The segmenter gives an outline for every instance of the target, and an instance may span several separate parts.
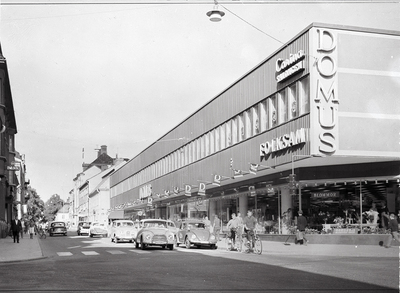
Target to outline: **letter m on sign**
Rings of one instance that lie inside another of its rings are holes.
[[[339,101],[336,96],[335,87],[335,81],[333,81],[328,91],[328,93],[325,89],[325,88],[318,78],[317,83],[317,95],[315,99],[316,102],[320,102],[321,98],[321,94],[322,95],[327,103],[329,103],[330,98],[332,97],[332,102],[339,102]]]

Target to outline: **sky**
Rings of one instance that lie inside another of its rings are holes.
[[[97,158],[97,149],[106,144],[110,157],[132,158],[215,97],[312,23],[317,22],[393,30],[400,30],[400,5],[398,1],[369,1],[354,3],[356,1],[301,1],[297,3],[293,1],[219,1],[219,9],[226,13],[221,22],[211,22],[205,14],[214,8],[214,1],[140,1],[123,0],[111,5],[102,0],[96,1],[79,0],[71,1],[0,0],[0,41],[7,63],[17,125],[16,150],[25,156],[28,178],[44,202],[56,193],[66,200],[73,185],[73,179],[82,169],[82,163],[89,163]],[[59,4],[76,2],[81,4]]]

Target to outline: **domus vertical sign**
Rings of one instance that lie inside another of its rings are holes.
[[[337,149],[339,136],[338,133],[338,115],[339,103],[337,87],[337,36],[335,32],[330,30],[319,28],[313,28],[310,32],[312,41],[311,46],[312,46],[310,62],[310,68],[312,68],[312,76],[310,84],[311,122],[313,125],[311,134],[312,142],[312,153],[318,153],[333,154]]]

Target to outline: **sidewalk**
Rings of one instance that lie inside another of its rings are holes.
[[[25,233],[24,238],[20,238],[19,243],[14,243],[13,238],[9,237],[5,238],[0,238],[0,262],[14,262],[30,260],[44,258],[42,252],[37,235],[33,235],[33,239],[30,239],[29,235]]]
[[[325,244],[314,244],[302,245],[291,243],[285,246],[284,242],[268,241],[262,241],[262,255],[276,255],[311,256],[324,256],[347,257],[399,257],[399,253],[400,251],[398,246],[392,246],[391,248],[387,248],[377,245],[357,245],[359,246],[351,245]],[[218,249],[226,250],[225,238],[217,243]]]

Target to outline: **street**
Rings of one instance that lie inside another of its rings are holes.
[[[112,243],[109,238],[91,238],[70,233],[67,237],[63,236],[51,237],[39,240],[45,258],[26,262],[0,263],[0,268],[3,272],[0,291],[120,291],[203,292],[357,292],[398,292],[399,266],[398,257],[351,257],[305,254],[285,254],[286,246],[282,245],[282,253],[271,252],[265,247],[262,255],[238,253],[219,249],[215,250],[178,247],[172,251],[159,248],[150,248],[146,250],[136,249],[132,243]],[[311,249],[308,246],[298,248]]]

